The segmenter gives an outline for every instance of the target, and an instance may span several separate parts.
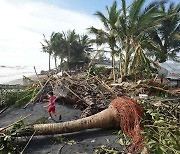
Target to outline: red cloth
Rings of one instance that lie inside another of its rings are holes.
[[[49,102],[51,106],[55,105],[54,100],[55,102],[55,96],[51,96],[49,100]]]
[[[52,112],[55,113],[55,106],[49,106],[48,111],[48,112]]]
[[[48,109],[48,112],[52,112],[55,113],[55,105],[54,100],[55,102],[55,96],[51,96],[49,100],[50,105]]]

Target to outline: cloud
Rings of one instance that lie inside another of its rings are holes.
[[[48,55],[41,53],[41,45],[40,43],[43,39],[43,34],[49,37],[53,31],[58,32],[66,31],[70,29],[72,30],[75,29],[77,33],[82,34],[86,32],[86,28],[91,27],[89,26],[101,27],[101,24],[98,19],[93,16],[87,14],[83,14],[80,12],[64,9],[64,8],[47,3],[39,2],[17,0],[0,0],[0,7],[1,5],[0,14],[1,23],[0,26],[0,65],[43,65],[46,63],[48,63],[47,58]]]

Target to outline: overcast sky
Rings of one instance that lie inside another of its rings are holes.
[[[53,31],[56,32],[60,32],[75,29],[77,33],[82,34],[86,32],[86,28],[93,26],[97,28],[101,28],[102,26],[100,21],[93,14],[97,11],[105,12],[105,7],[106,5],[110,6],[113,2],[113,0],[0,0],[0,58],[0,65],[17,66],[17,65],[30,66],[48,66],[48,55],[40,51],[42,51],[40,42],[42,42],[44,33],[48,38]],[[133,0],[128,0],[129,5]]]

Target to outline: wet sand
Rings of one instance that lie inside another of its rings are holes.
[[[30,84],[30,81],[28,79],[24,79],[23,77],[15,80],[10,81],[4,84],[13,85],[26,85]],[[29,76],[28,78],[36,82],[38,81],[38,77],[40,78],[40,80],[49,78],[46,76],[48,75],[40,75],[37,77],[36,75],[31,75],[33,76]]]

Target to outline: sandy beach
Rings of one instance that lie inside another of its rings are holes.
[[[92,129],[94,130],[85,130],[80,132],[65,134],[53,135],[43,136],[38,136],[34,137],[24,152],[29,154],[31,153],[46,154],[44,153],[55,154],[59,153],[66,154],[74,153],[81,154],[91,154],[100,146],[104,145],[108,148],[114,148],[120,151],[122,148],[118,142],[117,133],[116,135],[115,130],[114,130]],[[40,102],[33,105],[28,106],[25,110],[23,107],[25,106],[23,106],[19,108],[10,108],[0,115],[0,127],[4,127],[31,113],[32,113],[32,116],[28,117],[25,121],[26,123],[30,123],[40,118],[44,117],[48,117],[48,113],[47,112],[42,106],[48,104],[43,102],[43,103]],[[57,112],[61,114],[62,116],[62,121],[66,121],[78,119],[80,118],[81,111],[78,109],[74,109],[73,105],[67,104],[62,105],[61,103],[57,104],[56,103],[57,111]],[[58,142],[58,138],[63,136],[63,138],[68,139],[66,140],[71,140],[75,143],[71,145],[68,144]],[[27,142],[23,138],[20,144],[23,148]],[[51,120],[48,120],[48,123],[52,123],[55,121]]]
[[[117,133],[114,133],[118,130],[92,129],[90,130],[86,130],[79,132],[63,134],[56,135],[40,136],[35,136],[31,141],[27,148],[26,147],[25,153],[29,154],[32,153],[45,154],[47,153],[52,154],[56,154],[60,153],[65,154],[75,153],[80,154],[93,154],[97,148],[103,145],[110,149],[112,148],[121,151],[122,149],[118,141]],[[48,117],[48,113],[46,109],[43,108],[43,106],[49,104],[45,102],[39,102],[29,105],[25,110],[23,105],[19,108],[12,108],[12,107],[8,109],[0,115],[0,128],[4,127],[30,114],[32,114],[31,116],[24,120],[27,124],[31,123],[42,117]],[[75,108],[70,104],[63,104],[60,103],[56,104],[57,112],[62,115],[62,122],[79,119],[81,114],[81,110]],[[29,81],[27,81],[22,78],[8,82],[7,84],[12,85],[27,85]],[[75,142],[72,145],[58,142],[58,138],[62,138],[62,136],[66,140]],[[23,148],[26,144],[28,141],[22,138],[20,144]],[[27,77],[36,82],[38,81],[37,75],[32,75],[34,76]],[[38,75],[41,79],[46,78],[47,80],[47,75]],[[46,121],[48,123],[53,123],[57,121],[51,120]]]
[[[27,79],[24,79],[22,75],[22,78],[16,79],[8,82],[5,84],[12,85],[29,85],[27,84],[31,83],[31,81]],[[40,80],[47,79],[48,78],[47,75],[38,75],[38,77],[35,75],[30,75],[32,76],[28,76],[28,78],[35,82],[38,82],[38,78],[39,76]]]

